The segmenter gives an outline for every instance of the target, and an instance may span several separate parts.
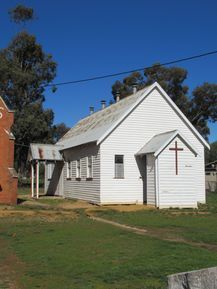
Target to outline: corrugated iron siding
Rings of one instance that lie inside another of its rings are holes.
[[[66,178],[66,163],[65,163],[63,171],[64,193],[64,197],[69,198],[73,198],[80,199],[96,203],[100,203],[100,152],[99,147],[94,144],[88,144],[80,146],[64,151],[65,160],[71,162],[71,178],[69,179]],[[93,180],[87,180],[87,157],[92,155],[93,159]],[[81,159],[81,179],[76,181],[76,160]]]

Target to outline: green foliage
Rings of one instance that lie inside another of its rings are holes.
[[[52,56],[43,52],[42,46],[36,42],[36,37],[23,31],[17,34],[6,49],[1,52],[1,56],[4,60],[4,65],[2,69],[3,70],[0,76],[0,92],[6,102],[16,110],[21,110],[26,105],[44,100],[44,93],[45,89],[44,86],[50,83],[56,75],[56,63],[52,60]],[[4,70],[8,70],[5,76]]]
[[[206,163],[209,163],[217,160],[217,141],[216,141],[210,144],[210,150],[206,150]]]
[[[185,80],[187,77],[187,72],[185,69],[177,67],[172,67],[168,68],[163,66],[159,66],[159,64],[154,64],[151,68],[147,69],[145,69],[144,74],[146,78],[146,85],[150,85],[155,82],[155,81],[159,83],[171,98],[183,112],[184,112],[187,116],[189,111],[190,105],[190,103],[186,95],[188,91],[188,87],[183,84]]]
[[[52,135],[53,137],[53,141],[56,142],[64,135],[68,132],[69,128],[70,127],[68,127],[63,123],[58,124],[54,125],[52,129],[53,131]]]
[[[124,81],[116,81],[112,87],[112,93],[115,99],[116,92],[120,92],[120,97],[123,98],[133,93],[133,84],[137,83],[137,88],[139,90],[155,82],[155,81],[159,83],[171,98],[203,136],[206,138],[209,134],[208,121],[217,121],[217,84],[213,84],[205,83],[194,90],[191,97],[188,96],[188,92],[189,88],[184,83],[187,77],[187,72],[185,69],[178,67],[169,67],[160,66],[160,64],[154,64],[151,68],[145,69],[143,75],[139,72],[135,72],[122,80]]]
[[[198,129],[203,135],[207,135],[209,132],[205,125],[208,121],[216,122],[217,120],[217,84],[205,83],[203,85],[196,87],[192,93],[193,96],[192,101],[193,106],[191,112],[192,116],[191,118],[192,122]]]
[[[13,132],[16,138],[15,155],[15,162],[17,170],[22,173],[25,171],[29,142],[53,143],[68,129],[62,124],[53,126],[54,114],[52,110],[43,108],[43,103],[45,99],[45,87],[55,78],[57,65],[50,54],[45,53],[42,47],[37,41],[35,36],[25,31],[21,31],[14,37],[5,49],[0,50],[0,93],[9,107],[15,110],[15,120],[13,128]],[[10,11],[11,18],[17,23],[23,22],[34,19],[34,9],[19,5]]]
[[[16,137],[16,144],[17,142],[15,153],[16,167],[23,171],[26,166],[26,161],[28,150],[28,145],[32,142],[37,142],[41,143],[45,142],[52,143],[52,127],[53,119],[54,115],[52,110],[44,110],[40,101],[35,103],[26,105],[20,110],[16,110],[15,115],[15,122],[13,126],[13,130]]]
[[[16,23],[25,23],[27,21],[33,20],[34,16],[34,10],[32,8],[24,6],[19,4],[14,8],[10,10],[9,9],[9,13],[11,20],[15,22]]]

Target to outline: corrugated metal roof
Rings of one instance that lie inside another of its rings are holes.
[[[154,153],[156,152],[168,142],[168,140],[169,140],[174,137],[178,134],[178,131],[175,130],[171,131],[156,135],[140,149],[136,155],[144,155],[150,153]]]
[[[64,146],[64,149],[72,147],[86,143],[93,142],[97,141],[113,124],[119,120],[121,116],[125,114],[127,111],[141,96],[149,87],[146,87],[138,92],[123,99],[118,102],[111,105],[101,110],[96,112],[89,116],[81,120],[73,127],[59,140],[57,144],[60,144]]]
[[[156,135],[152,138],[140,149],[136,155],[139,156],[141,156],[150,153],[154,153],[155,158],[156,157],[164,150],[166,146],[170,144],[173,139],[178,136],[185,145],[191,150],[193,154],[198,155],[197,151],[192,144],[190,144],[188,140],[177,130],[172,130],[174,131],[171,131],[159,134]]]
[[[30,145],[29,160],[48,160],[59,161],[63,160],[62,156],[59,151],[62,147],[61,145],[44,144],[40,144],[32,143]]]
[[[64,135],[57,143],[57,145],[63,145],[62,149],[66,149],[77,146],[83,144],[93,142],[101,143],[104,139],[122,120],[125,117],[150,93],[154,89],[158,89],[162,95],[176,112],[184,121],[203,144],[209,148],[209,144],[205,141],[190,122],[175,104],[161,87],[157,82],[141,90],[134,94],[123,99],[118,102],[107,107],[81,120]]]

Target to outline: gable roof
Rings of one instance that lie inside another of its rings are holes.
[[[117,123],[120,119],[145,92],[149,88],[147,87],[138,92],[123,99],[101,110],[96,112],[89,116],[81,120],[73,127],[59,140],[57,144],[64,145],[64,149],[80,145],[86,143],[93,142],[97,142],[113,125]]]
[[[174,130],[174,131],[165,132],[165,133],[158,134],[151,138],[151,140],[144,145],[137,153],[136,156],[141,156],[146,154],[153,153],[156,158],[177,136],[181,137],[180,138],[186,146],[188,146],[191,151],[196,155],[198,154],[196,150],[194,148],[181,134],[178,130]]]
[[[194,127],[187,118],[176,105],[157,82],[123,99],[118,102],[103,109],[81,120],[73,127],[59,140],[57,144],[63,145],[63,149],[65,149],[83,144],[91,142],[97,142],[99,145],[138,105],[156,88],[166,100],[194,134],[201,142],[205,146],[209,148],[209,144],[205,140]]]

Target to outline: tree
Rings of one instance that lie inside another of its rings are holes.
[[[0,92],[7,103],[15,109],[21,110],[24,106],[37,101],[44,101],[44,96],[45,86],[51,82],[56,75],[56,63],[52,60],[52,56],[43,52],[42,46],[36,42],[36,37],[25,32],[20,32],[11,42],[8,47],[0,52],[1,58],[3,58],[5,63],[0,77],[1,81],[0,86]],[[8,72],[4,75],[4,66]]]
[[[172,67],[168,68],[163,66],[158,66],[161,64],[154,64],[152,67],[144,70],[144,74],[146,78],[146,85],[150,85],[156,81],[158,82],[171,98],[176,104],[185,114],[186,115],[188,115],[191,104],[190,103],[187,96],[188,88],[184,83],[184,82],[187,77],[187,71],[184,69],[177,67]]]
[[[8,105],[15,110],[15,119],[13,128],[13,132],[16,138],[15,155],[15,159],[16,167],[19,171],[23,172],[26,162],[28,150],[28,146],[30,142],[53,142],[53,121],[54,115],[52,110],[45,110],[43,107],[43,102],[45,99],[45,86],[51,82],[56,75],[56,65],[51,55],[44,52],[42,47],[36,40],[35,36],[30,34],[25,31],[21,31],[14,37],[8,47],[0,51],[0,93]],[[11,19],[18,23],[22,23],[33,19],[34,14],[33,9],[19,5],[10,11]]]
[[[217,141],[216,141],[210,144],[210,150],[206,150],[206,163],[209,163],[217,160]]]
[[[123,79],[123,82],[119,81],[116,81],[112,87],[112,93],[115,100],[116,100],[116,94],[117,92],[120,93],[120,97],[121,99],[126,97],[133,93],[133,85],[135,84],[137,85],[137,89],[139,90],[145,87],[146,85],[144,78],[141,74],[140,72],[133,72],[133,73],[129,75],[129,76]]]
[[[158,62],[150,68],[144,69],[144,76],[139,72],[135,72],[123,79],[123,82],[117,81],[112,87],[112,93],[115,99],[116,90],[120,93],[121,98],[125,97],[131,94],[133,89],[133,85],[136,84],[138,90],[150,85],[156,81],[159,83],[172,99],[185,114],[188,114],[189,109],[191,104],[186,95],[188,91],[188,87],[185,85],[183,83],[187,76],[187,70],[177,67],[173,67],[169,68],[161,66]]]
[[[52,132],[52,136],[53,140],[55,143],[59,140],[60,140],[61,137],[67,133],[70,128],[65,125],[64,123],[59,123],[61,124],[54,125],[52,129],[53,130]]]
[[[34,10],[32,8],[21,5],[17,5],[16,7],[10,10],[9,9],[9,13],[11,20],[18,24],[23,23],[25,24],[26,20],[27,21],[33,20],[34,16]]]
[[[209,121],[216,122],[217,120],[217,84],[204,83],[203,85],[196,87],[192,93],[193,97],[192,102],[192,111],[191,111],[193,115],[192,121],[194,125],[201,124],[199,123]]]
[[[13,128],[13,131],[16,137],[15,154],[15,164],[18,169],[22,174],[25,170],[29,144],[32,142],[43,143],[53,143],[52,127],[54,115],[53,111],[49,109],[44,110],[41,102],[35,102],[37,103],[32,103],[25,106],[21,111],[17,110],[15,112],[15,120]]]
[[[117,91],[120,93],[120,97],[123,98],[131,94],[133,89],[133,84],[137,83],[137,89],[139,90],[155,82],[155,81],[159,83],[171,98],[188,118],[196,128],[206,139],[209,134],[208,121],[217,121],[217,85],[206,83],[196,88],[193,92],[191,97],[188,96],[188,92],[189,88],[184,83],[187,77],[187,72],[185,69],[178,67],[164,67],[159,64],[154,64],[151,68],[144,69],[144,76],[139,72],[135,72],[122,80],[124,81],[116,81],[112,87],[112,92],[114,99]]]

